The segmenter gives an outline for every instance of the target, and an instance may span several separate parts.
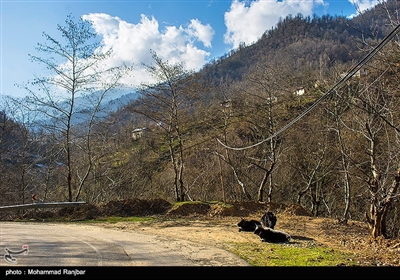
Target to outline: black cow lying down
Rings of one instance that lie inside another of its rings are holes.
[[[237,224],[240,228],[239,227],[239,231],[249,231],[254,232],[256,228],[257,225],[261,226],[261,222],[260,222],[256,220],[246,220],[243,218],[241,218],[241,221]]]
[[[279,243],[289,242],[291,238],[291,237],[288,233],[281,231],[275,230],[271,228],[260,226],[262,225],[257,225],[255,231],[254,229],[254,234],[258,235],[260,238],[261,242]]]
[[[277,219],[274,213],[270,211],[265,211],[265,212],[261,218],[261,222],[264,227],[270,227],[268,228],[274,229],[275,224],[276,226]]]

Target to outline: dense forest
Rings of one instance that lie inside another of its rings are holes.
[[[345,223],[350,219],[364,221],[371,225],[372,236],[398,237],[400,232],[399,186],[400,182],[400,113],[399,108],[400,48],[397,30],[400,22],[398,1],[386,1],[352,19],[339,16],[305,17],[300,14],[286,17],[271,29],[267,29],[260,40],[251,45],[242,45],[224,56],[209,63],[197,72],[187,71],[182,64],[169,64],[152,51],[154,63],[146,68],[159,82],[141,86],[139,98],[105,117],[97,118],[101,100],[129,69],[116,68],[108,69],[116,80],[105,82],[104,94],[90,101],[85,122],[74,126],[71,121],[74,115],[74,90],[80,86],[85,89],[96,79],[95,74],[80,80],[72,79],[37,80],[37,84],[45,86],[49,82],[73,90],[68,107],[57,105],[51,92],[48,100],[41,99],[27,86],[31,96],[25,100],[5,100],[4,110],[0,112],[0,205],[31,203],[33,193],[42,202],[67,201],[84,201],[94,204],[129,198],[162,198],[172,202],[191,200],[231,202],[246,201],[297,203],[310,210],[314,216],[333,217]],[[40,122],[32,116],[35,111],[46,114],[51,121]],[[68,18],[65,31],[72,32],[79,24]],[[83,73],[86,67],[74,67]],[[86,57],[88,48],[78,48],[85,51]],[[22,118],[27,110],[31,113]]]

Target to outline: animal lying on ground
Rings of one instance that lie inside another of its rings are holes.
[[[240,228],[239,227],[239,231],[250,231],[254,232],[254,229],[255,231],[257,225],[260,226],[261,226],[261,222],[256,220],[246,220],[243,218],[241,218],[241,221],[237,224]]]
[[[260,238],[261,242],[279,243],[289,242],[291,238],[291,237],[288,233],[281,231],[276,230],[266,227],[260,226],[262,225],[257,225],[255,231],[254,229],[254,234],[258,235]]]
[[[264,227],[268,227],[269,228],[274,229],[275,224],[276,226],[277,219],[274,213],[270,211],[265,211],[265,212],[261,218],[261,222]]]

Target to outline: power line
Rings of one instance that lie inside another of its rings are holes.
[[[222,141],[217,138],[217,140],[220,144],[226,148],[233,150],[243,150],[255,147],[261,144],[274,138],[286,130],[302,118],[312,110],[320,103],[338,89],[346,82],[355,74],[373,57],[400,31],[400,23],[369,53],[360,61],[343,77],[325,93],[318,99],[308,108],[291,121],[284,126],[276,132],[270,136],[255,144],[249,146],[243,147],[232,147],[225,145]]]

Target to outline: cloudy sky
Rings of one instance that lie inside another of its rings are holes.
[[[113,49],[115,54],[109,62],[111,66],[123,63],[134,64],[135,72],[129,83],[138,84],[148,78],[142,68],[142,63],[151,64],[150,48],[162,58],[174,62],[184,62],[188,69],[198,70],[209,61],[223,56],[243,42],[248,45],[258,40],[265,31],[274,27],[280,18],[300,13],[306,16],[315,14],[319,16],[326,14],[351,17],[361,10],[369,9],[382,0],[237,0],[177,0],[173,1],[163,0],[154,1],[132,0],[97,1],[91,0],[54,0],[50,1],[14,0],[1,0],[0,40],[1,44],[1,75],[0,94],[16,97],[23,97],[26,93],[14,86],[31,80],[36,76],[41,76],[43,66],[29,62],[28,54],[38,55],[35,50],[36,43],[45,43],[43,32],[55,37],[59,36],[56,24],[65,25],[66,16],[71,14],[76,18],[80,17],[91,22],[104,47]]]

